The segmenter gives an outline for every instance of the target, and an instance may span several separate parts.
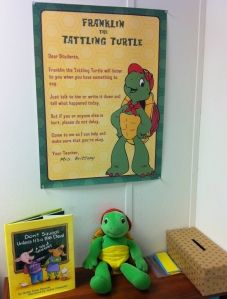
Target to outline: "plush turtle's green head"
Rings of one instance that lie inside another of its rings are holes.
[[[149,98],[154,83],[152,74],[148,71],[142,68],[140,65],[134,63],[129,66],[128,70],[128,74],[125,79],[125,83],[124,88],[125,93],[130,99],[133,103],[134,104],[140,101],[143,101]]]
[[[129,224],[129,220],[127,217],[123,212],[116,210],[110,210],[110,212],[107,211],[102,217],[101,228],[105,234],[106,235],[112,238],[119,238],[124,236],[129,231],[131,224],[130,222]]]

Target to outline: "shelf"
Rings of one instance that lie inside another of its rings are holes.
[[[167,277],[157,278],[153,273],[149,273],[153,282],[151,288],[147,291],[142,292],[136,289],[121,275],[117,275],[113,276],[113,288],[111,294],[109,295],[102,296],[95,294],[89,285],[90,278],[92,277],[93,273],[92,271],[89,271],[82,268],[76,268],[76,288],[70,291],[53,295],[42,297],[42,299],[79,299],[83,298],[90,299],[108,298],[123,299],[127,298],[134,299],[141,299],[139,298],[148,299],[162,299],[166,298],[171,299],[205,299],[210,297],[202,296],[185,276],[184,274],[179,274]],[[9,279],[5,278],[4,282],[2,299],[10,299],[9,294],[8,284],[8,280]],[[227,294],[224,295],[219,298],[223,299],[227,299]]]

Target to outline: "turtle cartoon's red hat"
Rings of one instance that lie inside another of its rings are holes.
[[[150,90],[152,90],[154,85],[154,81],[153,74],[152,74],[147,70],[142,68],[139,64],[135,63],[133,63],[129,65],[128,70],[128,74],[132,73],[130,72],[135,72],[139,73],[144,74],[147,81],[149,82]]]
[[[126,216],[129,226],[129,231],[131,228],[132,224],[130,220],[124,212],[116,208],[112,208],[107,210],[102,214],[101,219],[101,223],[102,221],[104,216],[109,213],[115,211],[119,212]]]

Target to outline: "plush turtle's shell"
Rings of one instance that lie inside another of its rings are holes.
[[[139,116],[138,115],[128,114],[124,112],[120,114],[120,125],[122,133],[125,138],[130,144],[134,144],[133,139],[134,138],[136,137],[137,133],[137,129],[141,121]],[[153,97],[152,93],[151,95],[145,102],[145,107],[144,109],[150,120],[153,112],[153,108],[155,103]],[[127,96],[122,103],[122,106],[128,103],[130,100]],[[143,140],[144,144],[149,139],[150,135],[148,134]]]

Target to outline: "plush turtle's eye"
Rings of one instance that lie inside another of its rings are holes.
[[[140,82],[139,83],[142,88],[144,85],[144,79],[140,79]]]
[[[108,218],[104,219],[104,223],[107,224],[108,223],[108,219],[106,219]]]
[[[126,218],[122,218],[121,221],[123,223],[125,223],[126,220],[124,219]]]

